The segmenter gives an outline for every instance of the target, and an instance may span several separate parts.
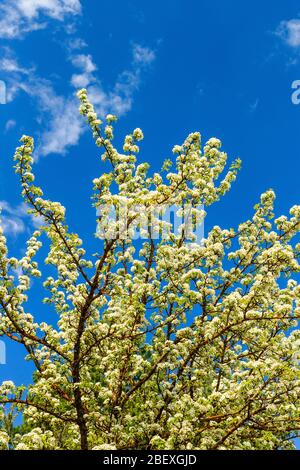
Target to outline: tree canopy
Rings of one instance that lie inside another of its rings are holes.
[[[15,155],[15,169],[20,178],[23,197],[32,215],[43,222],[28,241],[25,255],[19,259],[9,256],[6,239],[1,229],[0,242],[0,334],[24,348],[35,369],[32,384],[26,387],[7,381],[0,385],[0,448],[5,449],[282,449],[293,448],[293,440],[300,430],[299,346],[300,288],[298,281],[300,246],[296,239],[300,229],[300,206],[292,207],[288,216],[274,217],[275,194],[271,189],[262,194],[251,219],[242,222],[235,230],[214,226],[199,243],[182,226],[177,234],[158,215],[149,222],[148,211],[155,207],[164,212],[169,207],[178,207],[179,214],[188,206],[195,224],[202,223],[200,215],[229,191],[240,167],[240,161],[236,159],[227,169],[227,158],[218,139],[212,137],[203,146],[199,132],[191,133],[183,144],[174,146],[176,161],[167,160],[160,172],[149,175],[149,164],[136,162],[143,133],[139,128],[125,138],[122,153],[114,147],[113,138],[115,116],[109,115],[101,123],[84,89],[78,92],[81,114],[87,119],[97,146],[109,170],[94,180],[93,202],[98,212],[98,223],[112,235],[99,240],[99,251],[89,260],[82,240],[67,225],[64,206],[44,197],[41,188],[35,185],[32,171],[34,144],[32,137],[23,136]],[[35,314],[28,311],[31,280],[41,277],[46,292],[44,301],[54,313],[52,323],[38,322]],[[51,266],[53,276],[43,278],[39,254],[42,242],[49,248],[45,263]],[[126,219],[108,220],[105,208],[121,206],[126,201]],[[146,224],[139,232],[143,239],[138,240],[133,235],[142,207],[146,208]],[[17,412],[23,413],[23,426],[12,427],[12,415]],[[154,236],[153,223],[158,234],[164,230],[164,236]]]

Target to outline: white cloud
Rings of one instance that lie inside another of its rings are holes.
[[[73,56],[71,60],[72,60],[73,65],[77,67],[82,69],[85,73],[90,73],[94,72],[97,68],[95,64],[93,62],[91,55],[78,54],[78,55]]]
[[[68,40],[66,45],[69,51],[81,50],[89,46],[87,44],[82,38],[77,37],[79,38],[73,38],[70,40]]]
[[[44,128],[40,136],[39,143],[37,150],[36,157],[41,156],[45,156],[55,153],[64,155],[70,146],[77,145],[80,137],[85,129],[84,123],[81,116],[78,111],[78,103],[76,98],[73,94],[69,97],[58,95],[50,81],[37,77],[31,77],[31,85],[26,92],[33,97],[37,104],[39,111],[39,117]]]
[[[80,54],[71,56],[71,61],[74,66],[80,69],[80,73],[72,75],[71,81],[72,85],[76,88],[81,88],[85,87],[89,84],[95,80],[93,73],[97,70],[96,66],[93,62],[91,55]]]
[[[26,69],[19,64],[8,47],[4,51],[4,55],[0,62],[0,70],[7,75],[7,100],[12,101],[20,92],[24,92],[33,99],[37,106],[39,121],[43,130],[40,134],[36,157],[55,153],[65,155],[69,148],[77,144],[82,134],[87,128],[83,118],[78,111],[78,102],[74,92],[79,88],[87,87],[90,99],[93,103],[97,112],[102,116],[108,113],[114,113],[120,116],[131,110],[134,93],[139,87],[141,83],[142,73],[152,62],[155,56],[153,51],[135,44],[132,51],[133,55],[131,66],[120,74],[111,90],[106,90],[97,75],[97,68],[90,54],[74,54],[70,56],[70,60],[78,72],[72,75],[71,80],[74,90],[67,96],[58,95],[51,82],[38,76],[34,68]]]
[[[35,229],[41,226],[42,222],[41,217],[35,217],[27,213],[28,207],[23,201],[19,206],[14,207],[6,201],[0,201],[0,224],[4,231],[5,235],[9,235],[15,237],[24,232],[28,229],[29,222]]]
[[[151,49],[147,47],[144,47],[138,44],[134,44],[133,49],[133,58],[135,63],[143,66],[151,64],[155,59],[155,52]]]
[[[7,102],[11,102],[16,96],[20,91],[29,92],[29,78],[34,72],[34,68],[28,68],[28,69],[21,67],[13,55],[10,49],[6,47],[7,48],[2,48],[2,56],[0,59],[0,71],[7,76],[7,81],[7,97],[6,95]]]
[[[276,32],[286,44],[294,48],[298,48],[300,45],[300,19],[292,19],[290,20],[281,22]]]
[[[54,153],[65,155],[69,147],[78,144],[80,137],[85,129],[82,117],[78,111],[78,104],[75,98],[73,99],[67,99],[63,97],[56,97],[57,106],[54,108],[50,105],[48,109],[51,115],[50,125],[46,131],[41,135],[41,144],[38,150],[40,155],[45,156]],[[47,107],[44,102],[45,110]]]
[[[133,101],[133,95],[140,85],[140,71],[138,70],[132,72],[126,71],[120,74],[112,91],[105,92],[100,82],[94,85],[88,86],[89,97],[95,108],[98,113],[103,116],[109,112],[121,116],[129,112],[132,107]]]
[[[154,52],[150,49],[134,44],[132,52],[133,56],[131,67],[120,74],[111,90],[106,90],[97,75],[97,67],[94,62],[92,56],[88,54],[76,54],[69,56],[73,66],[79,69],[79,73],[73,74],[71,78],[71,83],[76,90],[83,87],[88,88],[89,99],[94,105],[96,110],[102,117],[108,113],[113,113],[118,115],[119,117],[130,111],[132,107],[134,93],[139,87],[141,83],[141,76],[144,69],[150,65],[155,58]],[[81,135],[86,129],[85,123],[78,112],[78,102],[71,99],[65,101],[58,101],[53,116],[50,129],[43,136],[43,144],[40,152],[44,155],[54,152],[64,154],[69,146],[77,144]],[[51,107],[55,100],[51,96]]]
[[[28,18],[34,18],[38,17],[41,12],[45,12],[48,16],[62,21],[64,15],[69,14],[79,14],[81,11],[81,5],[79,0],[14,0],[17,6],[23,15]]]
[[[0,59],[0,67],[2,71],[10,73],[21,73],[27,75],[31,72],[31,70],[20,67],[16,59],[10,56],[5,56],[1,58]],[[7,48],[3,50],[6,51],[9,55],[9,48],[8,50]]]
[[[22,219],[24,215],[23,209],[23,205],[20,206],[14,209],[8,202],[4,201],[0,201],[1,216],[0,217],[1,225],[6,235],[11,235],[16,236],[25,231],[26,227]]]
[[[25,226],[24,222],[20,218],[16,217],[6,216],[2,216],[0,220],[1,227],[2,227],[4,232],[7,236],[11,235],[15,237],[24,232],[26,227]]]
[[[7,121],[5,125],[5,131],[7,132],[12,129],[16,126],[16,121],[12,119],[11,119]]]
[[[84,130],[84,122],[78,112],[78,104],[73,94],[69,97],[60,96],[56,92],[51,82],[38,76],[33,68],[29,69],[25,69],[19,65],[9,48],[5,50],[6,55],[0,60],[0,71],[7,73],[7,101],[12,101],[20,92],[24,92],[31,97],[37,106],[38,112],[38,119],[44,130],[40,134],[36,157],[39,155],[43,156],[53,153],[65,154],[69,146],[77,144],[81,135]]]
[[[0,9],[0,37],[3,38],[13,39],[22,37],[25,33],[46,27],[45,19],[50,18],[60,21],[64,20],[66,16],[73,15],[77,15],[81,13],[81,5],[80,0],[5,0],[1,2]]]
[[[132,108],[134,92],[140,87],[142,73],[155,59],[155,54],[153,50],[147,47],[144,47],[138,44],[134,44],[132,48],[132,58],[131,67],[127,70],[123,71],[117,78],[112,90],[106,91],[101,82],[96,75],[97,68],[94,63],[91,56],[82,54],[70,57],[73,65],[80,69],[81,74],[73,74],[71,82],[75,88],[82,87],[87,87],[90,100],[94,105],[97,112],[102,116],[111,112],[121,116],[128,112]]]
[[[20,66],[15,58],[13,57],[9,48],[3,48],[3,55],[0,59],[0,71],[6,74],[9,79],[7,84],[6,95],[6,100],[8,103],[12,101],[20,91],[29,92],[28,79],[24,80],[24,77],[29,77],[34,71],[34,69],[26,69]]]

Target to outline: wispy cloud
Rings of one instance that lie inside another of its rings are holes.
[[[50,18],[61,22],[65,20],[67,16],[79,15],[81,12],[81,4],[80,0],[2,0],[0,7],[0,38],[14,39],[23,37],[27,32],[45,28],[47,24],[47,19]]]
[[[282,21],[276,31],[276,34],[289,46],[293,48],[299,48],[300,46],[300,19],[291,19],[286,21]]]
[[[2,56],[0,59],[0,71],[6,76],[8,85],[6,92],[6,99],[8,103],[14,100],[18,93],[22,91],[29,93],[29,88],[30,76],[34,73],[34,69],[27,69],[20,66],[9,48],[7,47],[2,49]]]
[[[12,119],[11,119],[7,121],[5,125],[5,132],[7,132],[14,128],[16,125],[16,121]]]
[[[7,55],[2,56],[0,60],[0,64],[1,70],[10,73],[21,73],[27,75],[29,75],[32,70],[33,69],[27,69],[23,68],[18,64],[17,60],[10,55],[10,51],[9,48],[4,48],[4,54],[6,51]]]
[[[16,237],[22,233],[24,233],[30,225],[36,228],[40,226],[42,222],[40,218],[32,216],[27,213],[28,207],[25,203],[21,203],[19,206],[14,207],[6,201],[0,201],[0,224],[4,231],[7,236],[11,236]]]
[[[119,74],[116,81],[111,90],[106,90],[96,73],[97,69],[90,55],[76,55],[71,57],[72,64],[78,67],[82,71],[78,74],[73,75],[72,80],[73,86],[78,87],[79,84],[87,88],[89,93],[90,98],[99,114],[103,116],[109,112],[111,112],[121,116],[131,110],[133,102],[134,92],[138,90],[141,84],[142,74],[152,63],[155,59],[155,52],[151,49],[137,44],[133,44],[132,49],[132,60],[130,66],[125,70]]]
[[[88,86],[92,82],[96,80],[93,74],[97,69],[96,65],[93,62],[91,55],[78,54],[70,57],[73,65],[79,69],[80,69],[80,73],[73,74],[71,81],[72,85],[76,88],[80,88]]]
[[[71,52],[76,50],[80,50],[88,47],[88,44],[82,38],[78,37],[76,38],[72,37],[72,39],[68,39],[66,43],[67,49]]]
[[[76,145],[83,131],[83,124],[77,110],[78,107],[74,93],[67,97],[57,94],[51,81],[41,78],[36,72],[35,68],[27,69],[20,66],[10,50],[6,48],[5,55],[0,61],[0,71],[6,74],[7,88],[7,100],[9,102],[16,98],[20,92],[26,93],[34,102],[38,111],[37,118],[43,129],[39,136],[39,143],[36,156],[44,156],[53,153],[65,154],[70,145]]]
[[[79,88],[84,87],[88,89],[89,96],[94,105],[97,112],[102,116],[108,113],[115,113],[120,117],[131,110],[133,102],[134,93],[139,87],[141,83],[141,73],[155,60],[155,53],[150,48],[146,48],[135,44],[132,50],[132,61],[130,67],[119,75],[111,90],[105,89],[97,73],[97,67],[91,55],[82,53],[78,54],[73,52],[70,56],[71,64],[79,71],[71,76],[71,84],[74,88],[74,92]],[[72,96],[69,98],[57,97],[53,96],[53,89],[49,92],[46,88],[44,93],[39,92],[39,98],[41,101],[41,107],[52,116],[51,123],[47,131],[43,133],[41,140],[40,155],[47,155],[53,153],[65,154],[69,147],[77,144],[82,134],[87,128],[77,110],[78,106],[77,100]],[[79,43],[79,48],[83,47],[83,43]]]
[[[40,96],[39,99],[44,110],[50,114],[50,121],[47,129],[42,133],[41,138],[40,146],[38,150],[39,155],[46,156],[55,153],[65,155],[70,147],[78,144],[80,137],[85,130],[81,117],[78,112],[78,104],[75,97],[71,96],[70,98],[55,95],[53,89],[50,85],[48,88],[50,94],[54,94],[52,103]]]
[[[147,47],[144,47],[139,44],[134,44],[133,47],[133,59],[134,63],[138,64],[138,65],[143,67],[151,64],[155,59],[155,52],[151,49]]]
[[[105,89],[97,73],[97,67],[91,55],[79,53],[74,51],[69,56],[70,60],[76,71],[71,77],[70,84],[73,88],[67,96],[59,95],[50,81],[40,77],[33,67],[26,69],[20,65],[10,49],[6,48],[3,56],[0,60],[0,71],[6,74],[6,80],[8,84],[7,97],[8,101],[12,101],[21,92],[25,93],[35,101],[38,112],[37,117],[43,129],[39,137],[39,145],[37,151],[37,156],[44,156],[55,153],[64,155],[71,146],[77,145],[82,134],[86,128],[84,121],[78,112],[78,103],[74,92],[79,88],[86,87],[98,113],[102,116],[108,113],[114,113],[121,117],[132,108],[134,92],[141,86],[142,73],[151,65],[155,58],[155,53],[151,49],[134,44],[132,50],[132,60],[128,69],[120,73],[111,89]]]
[[[254,113],[257,109],[259,105],[259,99],[257,98],[254,102],[250,104],[249,109],[250,113]]]
[[[91,54],[74,53],[70,55],[70,59],[74,67],[78,69],[78,73],[74,73],[71,78],[71,83],[75,89],[83,87],[88,89],[89,96],[94,105],[97,112],[102,116],[108,113],[116,113],[119,117],[130,111],[132,107],[134,94],[141,84],[142,73],[148,68],[155,59],[155,52],[151,49],[147,47],[143,47],[138,44],[134,44],[132,48],[132,60],[128,69],[121,72],[111,90],[105,89],[97,73],[97,67]],[[65,127],[59,115],[56,120],[60,127],[60,132],[56,122],[46,136],[49,144],[45,149],[47,154],[51,148],[51,142],[65,142],[69,142],[69,146],[77,143],[84,129],[81,117],[76,113],[77,109],[77,102],[75,111],[73,108],[73,101],[70,101],[66,107],[65,114],[68,119],[68,112],[70,115],[70,119],[74,120],[71,133],[67,118]],[[58,138],[62,132],[66,133],[64,140]],[[62,148],[60,152],[56,147],[56,153],[64,153]],[[84,43],[80,43],[79,48],[84,47]],[[74,112],[76,117],[74,119]]]

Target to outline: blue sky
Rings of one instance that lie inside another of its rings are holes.
[[[76,88],[87,87],[99,113],[113,112],[120,116],[116,133],[116,141],[136,127],[141,127],[145,135],[140,158],[151,162],[153,169],[157,170],[165,158],[170,156],[173,145],[181,142],[189,132],[200,130],[204,140],[214,136],[220,138],[230,158],[240,157],[243,162],[242,170],[230,193],[209,210],[206,227],[216,224],[225,227],[234,226],[250,216],[261,192],[272,187],[277,195],[276,213],[286,213],[290,206],[299,203],[300,145],[300,106],[292,103],[292,83],[300,78],[300,4],[296,1],[274,2],[223,0],[140,0],[105,2],[98,0],[2,0],[0,6],[0,78],[7,87],[7,104],[0,104],[0,198],[3,211],[2,219],[12,253],[21,255],[24,241],[32,229],[32,222],[25,212],[20,199],[18,181],[12,169],[12,155],[22,133],[33,135],[37,143],[35,173],[48,198],[61,201],[67,208],[68,222],[72,229],[79,232],[89,250],[94,249],[95,214],[90,202],[92,180],[106,170],[82,119],[77,113]],[[20,366],[21,353],[7,343],[7,365],[0,365],[0,380],[13,378],[17,383],[30,380],[29,366]],[[36,295],[32,308],[51,322],[51,314],[39,304],[39,289],[35,287]]]

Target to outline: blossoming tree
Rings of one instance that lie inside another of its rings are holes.
[[[271,189],[262,195],[252,218],[229,230],[214,226],[200,244],[189,240],[183,228],[178,234],[171,231],[162,238],[153,237],[150,228],[146,240],[137,241],[129,234],[138,216],[137,206],[151,207],[191,205],[194,216],[199,206],[207,208],[228,191],[240,166],[240,160],[235,161],[222,178],[227,159],[219,140],[212,138],[202,148],[199,133],[190,134],[181,147],[175,145],[176,167],[169,173],[171,162],[167,161],[160,173],[148,176],[148,164],[136,164],[137,142],[144,137],[140,128],[125,138],[122,154],[112,144],[114,115],[107,115],[105,126],[97,117],[84,89],[78,93],[81,113],[88,119],[97,146],[103,150],[102,159],[108,162],[109,171],[94,180],[94,203],[97,208],[128,201],[127,235],[122,237],[120,224],[115,226],[117,235],[99,241],[99,251],[92,260],[87,259],[82,240],[70,231],[66,223],[64,207],[43,197],[42,190],[34,184],[32,165],[33,139],[24,135],[15,155],[17,173],[20,177],[23,198],[30,207],[31,214],[42,219],[42,225],[29,239],[25,255],[20,259],[10,257],[3,232],[0,239],[0,334],[21,345],[35,368],[33,382],[29,387],[17,386],[8,380],[0,386],[0,448],[24,449],[266,449],[291,448],[300,428],[299,331],[296,327],[300,314],[300,287],[298,283],[300,244],[293,242],[300,228],[300,206],[293,206],[289,215],[276,218],[273,213],[274,193]],[[31,278],[42,276],[36,257],[44,239],[48,241],[49,251],[45,262],[52,266],[54,276],[46,278],[43,284],[48,293],[44,301],[58,314],[51,324],[41,323],[26,310]],[[24,424],[14,429],[11,416],[16,412],[22,412]]]

